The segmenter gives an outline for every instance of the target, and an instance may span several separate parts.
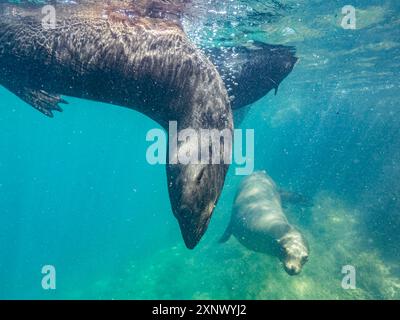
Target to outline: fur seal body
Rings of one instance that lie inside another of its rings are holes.
[[[230,224],[220,242],[226,242],[232,234],[243,245],[249,249],[258,252],[264,253],[278,257],[282,262],[287,273],[291,275],[299,274],[308,259],[309,251],[307,242],[301,233],[289,223],[282,209],[281,202],[275,183],[265,172],[255,172],[250,176],[246,177],[241,183],[235,199]]]
[[[57,18],[55,29],[43,29],[41,7],[26,7],[0,4],[0,84],[45,115],[52,117],[54,111],[62,111],[60,105],[67,102],[59,96],[70,96],[113,104],[133,109],[146,115],[159,123],[167,130],[169,121],[177,121],[179,130],[190,128],[197,130],[202,129],[233,130],[233,119],[228,95],[222,79],[214,66],[189,40],[178,24],[171,20],[159,19],[159,15],[153,15],[156,1],[149,1],[145,17],[130,1],[110,1],[106,4],[89,0],[87,5],[56,5]],[[188,248],[194,248],[205,232],[222,189],[228,165],[224,164],[216,165],[209,164],[185,165],[167,165],[168,188],[173,212],[179,223],[185,243]],[[179,143],[177,151],[185,147],[185,143]],[[221,157],[224,149],[222,144]]]

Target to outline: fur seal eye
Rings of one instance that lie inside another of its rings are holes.
[[[198,185],[199,184],[200,184],[202,177],[204,176],[205,168],[203,168],[199,174],[196,179]]]

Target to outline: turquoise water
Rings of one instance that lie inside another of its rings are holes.
[[[193,252],[186,249],[170,207],[164,166],[149,166],[146,160],[146,132],[160,126],[141,114],[114,106],[67,97],[70,104],[53,119],[48,119],[0,86],[0,298],[6,299],[244,299],[400,299],[400,187],[400,119],[399,115],[400,63],[400,3],[395,0],[298,1],[230,1],[209,4],[227,13],[218,16],[202,8],[200,15],[188,17],[184,24],[190,37],[199,46],[219,45],[223,42],[242,44],[252,40],[295,46],[300,60],[288,78],[283,81],[276,97],[271,93],[253,105],[241,128],[255,128],[255,169],[267,170],[281,188],[301,193],[312,199],[312,207],[289,206],[286,211],[288,218],[303,231],[310,244],[310,259],[299,276],[289,277],[277,259],[247,250],[234,239],[223,245],[217,243],[229,220],[234,196],[241,178],[235,175],[232,166],[208,231],[199,246]],[[352,4],[357,10],[357,30],[345,30],[340,26],[342,6]],[[41,267],[53,264],[57,271],[57,289],[46,291],[41,288]],[[341,286],[344,265],[354,265],[357,271],[357,290],[344,290]]]

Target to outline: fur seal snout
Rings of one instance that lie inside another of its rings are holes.
[[[308,260],[309,252],[309,248],[306,240],[300,232],[294,227],[290,225],[282,209],[281,202],[277,188],[273,180],[264,172],[256,172],[245,178],[241,183],[235,199],[230,223],[225,233],[219,242],[226,242],[232,234],[242,244],[249,249],[258,252],[264,253],[278,257],[283,264],[284,268],[289,275],[296,275],[300,273],[304,265]]]

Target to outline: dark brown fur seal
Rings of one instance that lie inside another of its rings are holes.
[[[60,104],[67,102],[59,97],[64,95],[108,103],[134,109],[150,117],[168,129],[168,121],[178,121],[178,130],[189,128],[200,129],[234,130],[229,98],[222,79],[214,66],[189,40],[176,21],[162,15],[168,2],[160,0],[161,6],[157,6],[157,1],[139,1],[136,7],[126,1],[89,2],[85,5],[57,6],[56,29],[45,30],[42,26],[41,7],[22,7],[0,4],[0,84],[44,114],[51,117],[54,111],[61,111]],[[168,185],[173,212],[179,222],[184,240],[188,248],[194,248],[205,232],[222,189],[228,165],[179,165],[167,165]],[[170,12],[180,12],[173,6]],[[180,143],[178,148],[184,147],[184,143]]]

